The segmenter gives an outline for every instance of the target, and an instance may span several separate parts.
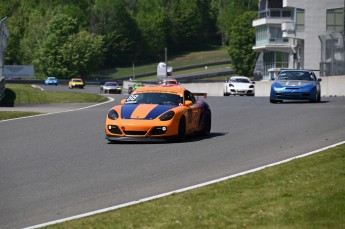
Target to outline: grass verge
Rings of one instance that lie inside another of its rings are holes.
[[[34,104],[57,103],[92,103],[103,102],[108,99],[102,96],[95,94],[91,94],[80,92],[73,92],[51,91],[43,91],[36,88],[31,87],[31,85],[15,84],[6,84],[6,95],[2,102],[2,106],[14,106],[20,104]]]
[[[314,228],[345,228],[345,218],[343,214],[345,210],[345,145],[341,145],[319,153],[303,158],[291,161],[287,163],[223,182],[182,193],[101,214],[50,226],[46,228],[157,228]]]
[[[6,84],[6,93],[5,97],[1,102],[0,106],[5,107],[13,107],[17,105],[24,104],[37,104],[60,103],[97,103],[106,101],[108,99],[106,97],[95,94],[90,94],[79,92],[71,92],[49,91],[44,91],[34,88],[29,85],[17,84]],[[36,112],[32,112],[10,111],[0,111],[0,120],[10,119],[39,114],[41,113]]]
[[[18,118],[23,117],[37,115],[42,113],[36,112],[30,112],[14,111],[0,111],[0,120],[4,120]]]

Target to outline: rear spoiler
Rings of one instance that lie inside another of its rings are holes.
[[[197,92],[196,93],[192,93],[192,95],[197,97],[200,96],[205,97],[203,98],[207,99],[207,93]]]

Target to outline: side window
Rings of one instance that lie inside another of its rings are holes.
[[[185,91],[185,100],[188,100],[193,102],[193,104],[194,104],[196,100],[194,96],[193,96],[191,92],[187,91]]]

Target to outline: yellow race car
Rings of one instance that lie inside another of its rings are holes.
[[[147,141],[163,140],[172,139],[180,141],[184,140],[187,136],[195,134],[209,135],[211,128],[211,111],[209,106],[205,100],[199,100],[194,97],[199,96],[207,97],[207,93],[192,93],[183,87],[165,86],[146,86],[135,90],[128,98],[121,101],[121,105],[117,105],[110,109],[106,117],[105,128],[106,139],[111,142],[122,141],[138,141],[142,140]]]
[[[80,78],[73,78],[69,81],[68,86],[71,90],[72,89],[76,87],[79,88],[83,89],[85,85],[84,81]]]

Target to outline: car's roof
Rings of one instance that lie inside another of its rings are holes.
[[[179,94],[183,94],[186,89],[182,87],[178,87],[168,86],[160,85],[158,86],[146,86],[139,88],[134,91],[137,93],[147,93],[151,92],[156,93],[164,93]]]
[[[281,72],[313,72],[313,70],[303,69],[285,69],[281,70]]]
[[[117,82],[113,81],[111,82],[105,82],[105,84],[119,84]]]
[[[241,78],[249,79],[249,77],[243,76],[233,76],[231,77],[230,78],[230,79]]]

